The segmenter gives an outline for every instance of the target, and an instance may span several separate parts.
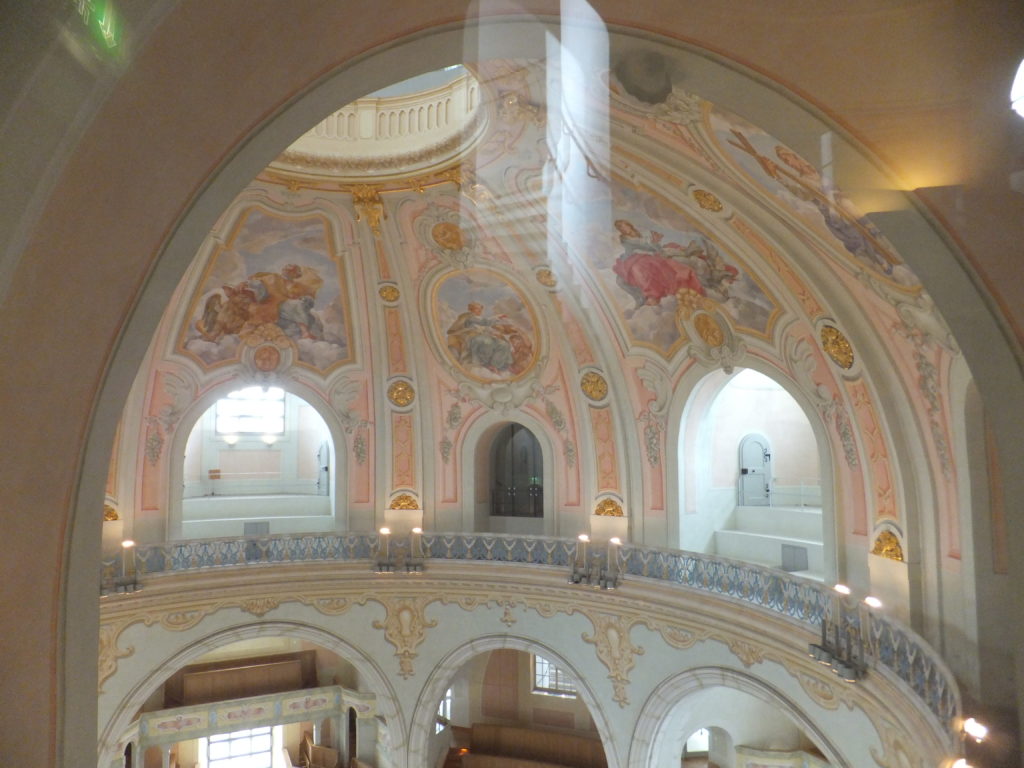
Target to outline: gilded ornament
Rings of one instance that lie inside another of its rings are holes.
[[[104,513],[103,518],[104,521],[116,521],[120,519],[119,515],[114,507],[106,503],[103,508]]]
[[[442,221],[435,224],[431,230],[431,236],[435,243],[444,250],[455,251],[461,250],[465,246],[464,237],[461,228],[453,222],[449,221]]]
[[[415,399],[415,392],[412,386],[409,382],[402,380],[393,382],[388,389],[387,394],[390,401],[395,405],[399,407],[405,407],[410,405]]]
[[[697,310],[710,311],[715,308],[715,302],[705,296],[690,288],[682,288],[676,293],[677,305],[677,315],[683,320],[689,319]]]
[[[415,674],[412,664],[417,655],[415,648],[425,640],[426,629],[437,626],[437,620],[428,621],[425,617],[425,605],[433,600],[428,597],[408,598],[392,598],[382,602],[387,612],[385,621],[373,620],[372,627],[384,630],[386,640],[395,647],[395,655],[399,660],[399,674],[404,680]]]
[[[537,281],[542,285],[549,288],[554,288],[557,284],[557,279],[553,272],[550,269],[544,268],[536,271],[535,276]]]
[[[580,383],[580,388],[586,397],[595,402],[603,400],[608,395],[608,385],[606,380],[599,374],[593,371],[589,371],[582,376]]]
[[[902,562],[904,559],[901,543],[896,535],[890,531],[885,530],[879,533],[875,541],[871,554]]]
[[[240,607],[243,611],[259,617],[263,616],[271,610],[279,607],[280,602],[277,598],[269,597],[263,597],[243,600]]]
[[[594,511],[595,516],[624,517],[622,506],[617,501],[611,498],[606,498],[597,504]]]
[[[693,197],[702,209],[714,212],[721,212],[724,206],[719,198],[709,191],[702,189],[696,189],[693,193]]]
[[[718,347],[723,345],[726,340],[724,332],[716,319],[711,315],[704,313],[696,315],[693,321],[694,326],[700,338],[711,347]]]
[[[289,337],[284,332],[276,323],[263,323],[255,326],[246,325],[239,334],[240,338],[250,347],[259,347],[269,342],[279,347],[285,347],[290,345]]]
[[[254,365],[259,371],[267,373],[276,369],[280,363],[281,359],[280,351],[273,345],[266,344],[257,348],[253,355],[253,361]]]
[[[630,682],[630,673],[635,664],[635,656],[645,654],[643,647],[634,645],[629,637],[633,622],[625,618],[599,613],[593,615],[585,614],[594,626],[594,633],[590,635],[585,633],[581,635],[583,642],[594,645],[598,658],[609,671],[608,677],[613,683],[613,700],[624,709],[629,703],[626,687]]]
[[[365,217],[374,235],[380,235],[381,229],[381,221],[388,218],[378,189],[370,185],[362,184],[352,188],[353,202],[357,211],[357,221],[362,221]]]
[[[756,663],[760,663],[764,661],[764,653],[763,649],[741,639],[731,637],[726,640],[729,649],[741,662],[744,666],[748,668]]]
[[[390,509],[395,510],[416,510],[420,509],[419,502],[410,494],[404,493],[395,497],[390,504]]]
[[[835,327],[826,325],[821,328],[820,335],[823,349],[834,362],[845,370],[849,370],[854,362],[854,353],[849,342],[842,332]]]
[[[400,297],[400,291],[396,286],[388,284],[380,287],[378,293],[381,299],[386,302],[391,303],[398,301]]]

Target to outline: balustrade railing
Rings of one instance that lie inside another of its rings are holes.
[[[959,696],[951,672],[921,637],[898,622],[842,598],[826,586],[778,570],[695,553],[625,544],[612,549],[594,548],[584,557],[587,568],[629,579],[649,579],[740,601],[784,616],[817,633],[825,627],[840,627],[834,642],[841,647],[858,646],[853,653],[858,663],[887,668],[908,686],[944,724],[949,724],[960,712]],[[126,575],[137,585],[148,576],[213,568],[313,562],[365,562],[369,568],[380,565],[383,537],[375,533],[303,534],[232,539],[214,539],[142,545],[126,551],[127,563],[119,559],[104,561],[101,579],[104,593],[113,592]],[[407,562],[452,561],[484,561],[565,568],[577,573],[582,545],[578,540],[539,536],[473,533],[425,533],[388,536],[387,557],[394,570],[401,570]]]

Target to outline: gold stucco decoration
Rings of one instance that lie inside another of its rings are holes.
[[[273,371],[279,366],[281,359],[280,351],[275,346],[267,344],[261,346],[256,349],[253,355],[253,364],[259,371],[267,373]]]
[[[760,663],[764,661],[764,650],[760,647],[738,638],[730,637],[725,640],[729,649],[747,668],[756,663]]]
[[[693,191],[693,197],[702,209],[714,212],[721,212],[724,206],[719,198],[709,191],[702,189],[697,189]]]
[[[594,516],[624,517],[624,513],[621,505],[615,499],[607,498],[597,504],[594,511]]]
[[[378,189],[370,185],[362,184],[351,187],[351,192],[357,212],[357,221],[367,220],[372,232],[379,236],[381,232],[381,221],[388,218]]]
[[[437,620],[428,621],[425,617],[425,606],[434,599],[427,597],[403,597],[381,601],[387,612],[385,621],[374,620],[372,626],[376,629],[384,630],[386,640],[395,647],[395,655],[399,660],[399,675],[406,680],[415,674],[412,663],[418,654],[414,651],[425,639],[426,629],[437,626]]]
[[[823,349],[834,362],[845,370],[849,370],[853,365],[855,359],[852,347],[843,333],[833,326],[826,325],[821,328],[820,336]]]
[[[416,510],[420,509],[419,503],[413,495],[407,493],[403,493],[395,497],[390,504],[390,509],[395,510]]]
[[[444,250],[455,251],[461,250],[465,244],[464,236],[460,227],[452,221],[440,221],[431,228],[431,236],[435,243]]]
[[[410,405],[415,399],[415,391],[410,383],[402,379],[391,384],[387,391],[387,395],[390,401],[395,405],[399,407],[405,407]]]
[[[550,269],[544,268],[536,271],[535,276],[537,281],[542,285],[549,288],[554,288],[557,284],[557,279],[553,272]]]
[[[613,700],[624,709],[629,703],[626,687],[630,682],[629,674],[635,665],[635,657],[646,653],[642,647],[633,645],[630,638],[632,623],[620,616],[613,616],[602,613],[586,614],[594,626],[594,633],[590,635],[583,633],[581,637],[584,642],[594,645],[598,658],[609,671],[608,677],[613,683]]]
[[[396,302],[400,297],[400,291],[396,286],[388,284],[390,285],[384,285],[379,288],[378,294],[383,301],[390,303]]]
[[[904,558],[902,546],[897,536],[890,531],[886,530],[879,533],[875,540],[871,553],[886,558],[902,562]]]
[[[604,400],[608,393],[608,385],[606,380],[598,373],[593,371],[589,371],[582,376],[580,383],[581,390],[586,397],[594,402]]]
[[[690,288],[682,288],[676,293],[677,305],[676,311],[678,318],[682,321],[689,320],[694,313],[700,310],[707,312],[715,310],[715,302],[705,296]]]
[[[240,607],[245,612],[260,617],[280,606],[280,600],[273,597],[259,597],[243,600]]]
[[[118,513],[114,507],[108,504],[104,504],[103,511],[104,511],[103,518],[104,522],[109,521],[116,521],[120,519]]]
[[[711,315],[704,313],[700,313],[695,316],[693,321],[694,327],[702,340],[711,347],[718,347],[724,344],[726,339],[724,332],[716,319]]]

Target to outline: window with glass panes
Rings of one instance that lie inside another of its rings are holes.
[[[546,659],[534,655],[534,685],[533,692],[541,694],[571,697],[577,694],[576,688],[566,672],[562,670]]]
[[[282,434],[284,430],[285,394],[283,389],[275,387],[264,388],[259,386],[252,386],[230,393],[216,402],[216,433],[221,434]]]
[[[270,726],[266,726],[222,734],[210,735],[207,740],[207,768],[272,768],[272,730]]]
[[[446,728],[450,721],[451,717],[451,712],[453,692],[450,687],[446,692],[439,705],[435,726],[435,734],[439,734]]]

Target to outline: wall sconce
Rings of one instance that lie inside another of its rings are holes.
[[[394,571],[394,562],[390,556],[390,529],[386,527],[379,528],[378,547],[376,557],[376,573],[389,573]]]
[[[278,436],[273,434],[264,434],[261,438],[268,448],[274,445],[278,441]]]
[[[409,554],[405,559],[404,565],[406,573],[422,573],[424,568],[424,559],[422,547],[422,528],[418,526],[412,528],[411,531]]]
[[[591,584],[591,573],[587,550],[590,539],[587,534],[579,534],[578,538],[579,544],[573,561],[572,570],[569,581],[573,583]]]
[[[228,446],[233,447],[237,444],[239,440],[239,436],[236,434],[228,434],[223,436],[222,435],[222,439]]]
[[[967,760],[963,758],[959,758],[952,764],[951,768],[972,768],[972,766],[965,761]]]
[[[846,682],[855,682],[866,675],[865,635],[870,637],[869,630],[870,612],[866,611],[862,613],[856,605],[850,606],[843,599],[851,594],[852,590],[844,584],[836,584],[833,588],[836,596],[830,603],[822,618],[820,642],[808,646],[808,656],[826,666],[830,666],[833,672]],[[868,596],[863,601],[869,608],[880,608],[883,604],[876,597]]]
[[[139,591],[142,587],[137,578],[138,573],[135,558],[135,540],[127,539],[122,541],[121,548],[119,576],[115,577],[112,584],[108,582],[101,586],[101,595],[105,596],[112,593],[133,593]]]
[[[619,537],[613,537],[609,539],[606,550],[605,567],[601,569],[598,581],[598,586],[602,589],[616,589],[621,581],[621,573],[618,562],[618,552],[622,542]]]

